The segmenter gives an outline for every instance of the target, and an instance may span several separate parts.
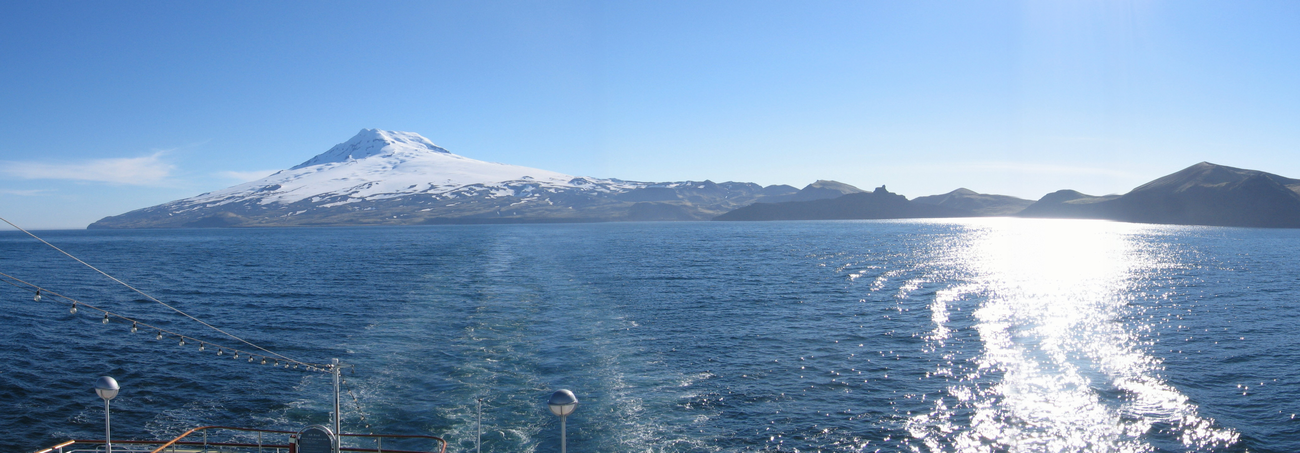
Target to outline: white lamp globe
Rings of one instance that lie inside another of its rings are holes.
[[[118,394],[120,387],[113,377],[103,376],[97,380],[94,387],[96,392],[99,397],[107,401],[112,399]]]
[[[566,389],[562,389],[553,393],[548,402],[548,406],[553,414],[561,417],[569,415],[575,411],[578,401],[572,392]]]

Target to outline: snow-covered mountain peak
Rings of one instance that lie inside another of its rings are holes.
[[[447,150],[440,147],[418,133],[382,130],[378,129],[362,129],[359,133],[347,141],[339,144],[303,163],[291,168],[293,170],[321,164],[344,162],[363,159],[372,156],[402,152],[419,154],[428,152],[450,154]]]
[[[357,225],[447,223],[580,222],[614,220],[703,220],[768,195],[767,190],[753,183],[653,183],[575,176],[548,170],[482,161],[451,153],[416,133],[365,129],[352,138],[295,167],[253,181],[101,220],[95,227],[166,227]]]
[[[377,200],[419,195],[446,196],[459,192],[487,190],[514,194],[512,187],[545,187],[555,190],[625,191],[639,186],[633,183],[585,178],[577,183],[574,176],[551,171],[506,164],[485,162],[451,153],[416,133],[364,129],[354,137],[299,165],[258,180],[178,201],[196,206],[252,200],[261,205],[288,205],[306,200],[323,206],[343,200]]]

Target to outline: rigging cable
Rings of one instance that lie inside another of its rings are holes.
[[[131,322],[131,332],[135,333],[141,329],[156,331],[158,340],[162,340],[164,336],[170,336],[179,339],[182,346],[188,341],[196,342],[201,352],[207,347],[217,348],[217,355],[225,355],[227,351],[236,359],[240,358],[242,354],[251,360],[255,357],[267,358],[266,356],[251,353],[194,337],[186,335],[137,320],[84,302],[39,286],[0,271],[0,280],[19,289],[27,289],[15,282],[36,289],[38,297],[42,294],[64,299],[72,303],[70,312],[75,314],[78,308],[84,308],[94,310],[104,314],[106,324],[109,317]],[[282,367],[289,368],[291,364],[295,368],[301,365],[308,371],[326,371],[330,365],[312,364],[294,360],[286,362]],[[275,365],[280,366],[278,360]]]
[[[4,222],[68,257],[131,290],[194,321],[199,323],[228,337],[264,352],[287,361],[313,367],[327,368],[331,365],[316,365],[296,360],[257,345],[201,320],[154,297],[122,281],[50,243],[0,216],[0,220]],[[6,276],[40,290],[37,286],[6,275]],[[105,310],[91,307],[104,312],[107,317],[109,313]],[[130,319],[113,313],[114,316],[124,319]],[[59,296],[69,300],[73,300],[63,296]]]

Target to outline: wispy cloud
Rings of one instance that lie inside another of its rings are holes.
[[[46,190],[38,189],[24,190],[20,190],[0,189],[0,195],[30,196],[35,196],[48,191]]]
[[[155,185],[164,182],[172,173],[175,167],[161,158],[167,151],[159,151],[151,155],[132,158],[119,158],[97,159],[79,162],[56,163],[27,161],[8,161],[0,162],[0,172],[11,177],[26,179],[52,179],[103,182],[133,185]]]
[[[224,178],[236,180],[242,182],[248,182],[260,179],[270,175],[278,171],[279,170],[257,170],[253,171],[225,171],[217,172],[216,175]]]

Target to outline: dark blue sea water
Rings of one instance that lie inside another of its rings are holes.
[[[344,431],[443,435],[454,452],[473,451],[476,398],[483,398],[484,452],[558,452],[559,422],[544,406],[552,390],[572,388],[581,404],[567,422],[570,452],[852,451],[987,452],[1300,451],[1300,272],[1300,231],[1139,225],[1090,221],[994,220],[728,223],[668,223],[370,228],[38,232],[47,240],[195,316],[289,357],[320,363],[336,357],[356,368],[345,374]],[[332,395],[328,375],[254,364],[129,328],[49,296],[36,303],[28,291],[0,284],[0,451],[30,451],[70,438],[102,438],[103,405],[90,388],[100,375],[113,375],[124,388],[113,404],[114,438],[158,439],[201,424],[291,429],[327,421]],[[0,234],[0,272],[144,321],[230,347],[234,344],[13,231]]]

